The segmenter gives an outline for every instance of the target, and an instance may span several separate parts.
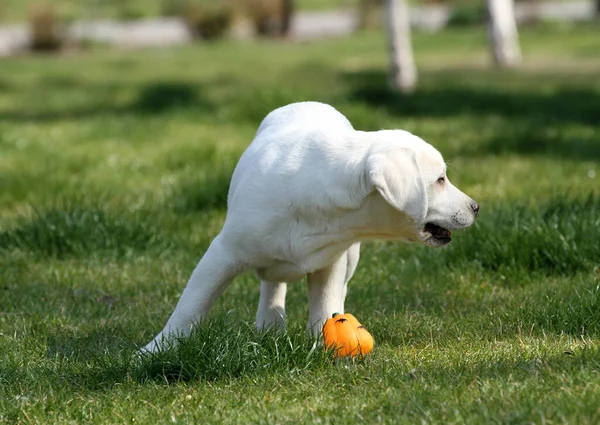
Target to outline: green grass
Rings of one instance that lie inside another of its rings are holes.
[[[376,33],[313,44],[265,42],[250,44],[221,43],[160,50],[126,51],[97,50],[74,56],[31,56],[3,60],[0,72],[0,423],[444,423],[599,423],[600,386],[600,169],[600,59],[595,28],[543,28],[522,33],[525,62],[520,70],[501,71],[490,68],[484,32],[468,29],[429,35],[417,33],[414,40],[420,72],[420,88],[413,96],[401,97],[385,89],[387,60],[384,37]],[[406,128],[436,145],[449,163],[449,178],[482,205],[476,226],[456,233],[451,247],[439,250],[406,244],[374,243],[363,246],[361,261],[349,289],[347,308],[374,334],[375,352],[361,362],[331,361],[304,333],[307,305],[304,284],[289,285],[289,330],[283,335],[256,335],[251,329],[259,292],[254,274],[241,275],[218,301],[208,323],[177,349],[139,360],[132,354],[164,326],[194,266],[223,223],[228,180],[234,166],[265,114],[284,103],[310,98],[335,104],[359,129]]]

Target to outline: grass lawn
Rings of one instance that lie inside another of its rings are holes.
[[[520,70],[500,71],[490,68],[483,31],[466,30],[414,35],[421,85],[416,95],[402,98],[386,90],[386,53],[383,35],[371,34],[312,44],[265,43],[219,43],[160,50],[132,51],[100,50],[79,55],[23,57],[3,60],[0,72],[0,423],[407,423],[494,423],[595,424],[600,422],[600,55],[596,29],[581,27],[572,31],[549,29],[521,33],[526,61]],[[414,132],[438,147],[448,161],[450,179],[482,205],[477,225],[456,234],[450,248],[435,250],[408,244],[366,243],[345,305],[375,335],[375,352],[362,362],[333,362],[306,337],[307,302],[303,283],[289,285],[287,334],[255,335],[251,327],[258,299],[258,280],[250,273],[238,278],[214,307],[210,322],[178,349],[136,362],[133,352],[161,330],[193,268],[224,221],[227,183],[236,161],[266,113],[284,103],[310,99],[333,103],[360,129],[403,128]]]

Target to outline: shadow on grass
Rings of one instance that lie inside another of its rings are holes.
[[[474,149],[470,147],[463,148],[463,153],[467,155],[507,154],[514,153],[522,155],[544,155],[560,159],[571,159],[593,161],[600,159],[600,132],[575,133],[571,131],[540,120],[524,118],[520,120],[516,119],[508,127],[504,128],[484,143]]]
[[[48,106],[43,103],[36,103],[27,108],[0,112],[0,122],[46,122],[87,119],[101,116],[118,117],[131,115],[142,118],[177,112],[183,112],[194,115],[198,120],[227,122],[244,123],[257,127],[264,117],[275,108],[291,103],[306,100],[313,100],[311,93],[301,92],[284,87],[261,87],[257,88],[242,86],[237,82],[221,78],[217,78],[209,81],[195,82],[187,82],[166,80],[134,85],[109,83],[105,84],[88,84],[81,82],[74,82],[65,87],[63,79],[51,80],[48,87],[42,85],[39,89],[48,92],[47,98],[57,98],[66,91],[62,104],[54,103]],[[214,86],[225,88],[230,92],[218,102],[212,101],[206,93]],[[132,100],[128,102],[120,100],[132,91],[136,92]],[[78,91],[83,91],[89,93],[83,105]],[[74,92],[76,97],[70,99]]]
[[[235,154],[221,155],[214,149],[207,149],[202,155],[192,174],[187,175],[171,188],[168,203],[177,213],[196,213],[213,209],[223,209],[227,207],[228,192],[232,175],[239,155]]]
[[[107,352],[118,352],[122,351],[127,352],[132,352],[136,349],[131,342],[135,337],[130,328],[123,325],[117,325],[113,323],[109,325],[100,324],[101,320],[88,320],[90,325],[84,331],[74,330],[69,331],[64,329],[54,332],[50,332],[46,337],[46,359],[61,358],[76,359],[83,362],[95,359]],[[82,322],[86,320],[83,310],[80,314],[72,315],[73,319],[79,318]],[[95,322],[98,326],[91,326]],[[102,301],[96,301],[97,304]]]
[[[195,213],[213,209],[224,209],[227,205],[227,199],[230,181],[233,167],[216,167],[218,168],[209,174],[192,177],[182,182],[173,189],[171,204],[176,212],[181,213]]]
[[[197,84],[178,81],[158,81],[141,85],[137,91],[137,95],[133,101],[125,104],[120,104],[114,101],[110,102],[111,96],[106,94],[124,89],[119,85],[93,86],[83,83],[79,89],[99,93],[94,98],[93,102],[84,106],[72,106],[64,109],[53,107],[43,111],[38,104],[34,110],[27,110],[5,111],[0,114],[0,121],[17,122],[50,122],[54,121],[80,119],[102,115],[114,115],[131,114],[144,116],[164,113],[181,110],[193,110],[199,113],[214,112],[216,106],[202,94],[202,87]],[[56,83],[55,90],[63,89],[61,80]],[[70,90],[77,86],[76,82],[69,85]]]
[[[506,91],[485,83],[479,73],[473,76],[479,87],[471,85],[460,76],[454,76],[446,72],[426,76],[429,80],[413,95],[401,95],[389,88],[386,72],[378,70],[342,73],[342,77],[350,86],[347,100],[365,104],[372,108],[382,109],[392,116],[413,117],[449,117],[461,115],[484,116],[498,115],[511,120],[511,125],[504,128],[487,144],[475,149],[474,154],[500,153],[541,154],[563,158],[587,159],[591,160],[600,158],[600,135],[584,138],[562,134],[548,137],[546,130],[558,125],[575,124],[594,126],[600,121],[600,93],[592,88],[568,87],[558,87],[552,91],[543,91],[536,87],[533,79],[531,83],[535,89]],[[495,76],[487,75],[489,79]]]
[[[511,118],[520,118],[524,116],[544,118],[550,122],[577,122],[585,124],[596,124],[600,118],[598,107],[600,103],[600,94],[592,89],[574,88],[560,88],[556,91],[548,93],[543,91],[513,92],[501,91],[488,85],[475,88],[458,79],[436,84],[436,73],[427,77],[432,80],[412,95],[400,95],[389,88],[386,72],[378,70],[343,73],[343,77],[350,85],[350,98],[377,107],[385,107],[390,113],[408,116],[450,116],[462,114],[495,114]],[[440,73],[439,78],[447,77],[447,73]],[[476,75],[474,78],[480,79],[482,75]],[[493,79],[493,74],[487,76]]]
[[[129,107],[134,112],[146,113],[150,114],[157,113],[161,113],[172,109],[185,108],[195,108],[209,110],[214,106],[211,103],[199,96],[198,87],[191,84],[171,82],[158,82],[143,87],[140,91],[137,101]]]
[[[112,213],[105,208],[76,201],[66,200],[46,207],[38,208],[31,217],[22,217],[8,229],[0,231],[0,252],[17,250],[40,256],[61,258],[83,256],[94,256],[102,254],[118,257],[125,256],[132,252],[146,252],[150,250],[157,254],[169,249],[171,245],[170,239],[163,236],[160,228],[148,215],[141,213]]]

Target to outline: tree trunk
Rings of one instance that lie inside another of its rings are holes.
[[[288,35],[291,27],[291,22],[293,17],[294,9],[294,0],[283,0],[282,15],[281,31],[281,35],[284,36]]]
[[[390,83],[392,87],[399,90],[403,93],[409,93],[415,90],[417,79],[417,72],[414,60],[411,39],[408,0],[386,0],[386,8],[385,8],[391,64],[390,77]]]
[[[487,0],[487,4],[489,17],[489,34],[490,44],[495,62],[499,67],[508,67],[516,65],[521,62],[521,53],[520,49],[516,22],[514,12],[514,0]]]

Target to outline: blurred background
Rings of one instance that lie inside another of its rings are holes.
[[[314,39],[331,36],[346,36],[362,30],[381,27],[383,17],[389,14],[393,3],[407,3],[410,7],[410,25],[417,30],[437,32],[446,28],[483,25],[487,22],[489,4],[509,3],[517,23],[526,26],[560,23],[590,22],[596,19],[600,10],[599,0],[516,0],[513,8],[511,0],[494,1],[474,0],[405,0],[389,2],[382,0],[81,0],[4,0],[0,5],[0,55],[14,54],[29,48],[37,50],[81,49],[94,44],[125,46],[146,46],[189,43],[195,41],[223,38],[252,39],[259,37],[286,37],[297,40]]]

